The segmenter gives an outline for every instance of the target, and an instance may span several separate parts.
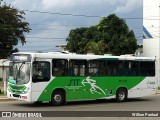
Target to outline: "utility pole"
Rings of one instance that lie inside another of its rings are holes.
[[[4,67],[5,67],[4,64],[6,61],[8,61],[8,60],[4,60],[2,63],[3,67],[2,70],[3,68],[2,72],[4,85],[4,93],[5,95],[7,91],[6,87],[7,85],[7,81],[6,78],[7,80],[7,75],[6,71]]]

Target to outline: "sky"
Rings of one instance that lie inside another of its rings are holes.
[[[25,13],[27,14],[23,17],[25,17],[27,22],[29,22],[30,26],[28,26],[32,29],[30,33],[25,34],[26,38],[26,43],[23,47],[20,42],[16,47],[21,51],[30,51],[28,52],[37,51],[47,52],[54,51],[59,51],[59,48],[55,47],[55,46],[63,44],[66,44],[66,39],[69,34],[70,30],[73,29],[82,27],[86,27],[94,25],[97,25],[101,18],[99,17],[86,17],[89,16],[102,16],[106,17],[111,14],[116,14],[119,18],[124,18],[126,22],[130,29],[132,29],[135,33],[137,39],[137,43],[140,44],[142,43],[143,25],[142,19],[132,19],[135,18],[142,18],[143,16],[143,0],[2,0],[8,4],[10,4],[18,9],[22,10],[26,10]],[[74,16],[76,15],[85,15],[83,16]],[[32,12],[34,11],[39,11],[37,12]],[[57,13],[59,14],[54,14]]]

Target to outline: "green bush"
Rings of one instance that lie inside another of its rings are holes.
[[[0,90],[0,95],[1,93],[1,88]]]

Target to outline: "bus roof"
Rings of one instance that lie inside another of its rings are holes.
[[[155,61],[155,57],[139,57],[128,55],[115,56],[101,55],[84,54],[80,54],[70,53],[66,54],[58,52],[41,53],[31,52],[16,52],[18,53],[13,53],[14,55],[19,54],[28,54],[35,58],[39,58],[43,59],[41,58],[52,59],[77,59],[86,60],[101,59],[106,60],[104,59],[109,60],[131,60],[135,61],[133,60],[138,61]]]

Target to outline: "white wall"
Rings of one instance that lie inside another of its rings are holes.
[[[160,83],[160,78],[159,80],[160,76],[160,61],[159,52],[160,54],[159,50],[159,46],[160,42],[159,39],[153,38],[151,39],[145,39],[143,42],[143,56],[148,57],[156,57],[156,71],[157,81],[159,85]]]
[[[147,27],[147,29],[153,37],[154,38],[159,38],[159,34],[160,28],[159,26],[160,20],[159,21],[160,15],[160,6],[159,8],[160,4],[160,0],[143,0],[143,25],[146,29]]]
[[[143,26],[145,27],[152,37],[152,38],[143,39],[143,56],[148,57],[152,57],[156,56],[156,74],[158,81],[159,84],[160,82],[160,78],[159,80],[160,76],[160,6],[159,8],[160,4],[160,0],[143,0]]]

